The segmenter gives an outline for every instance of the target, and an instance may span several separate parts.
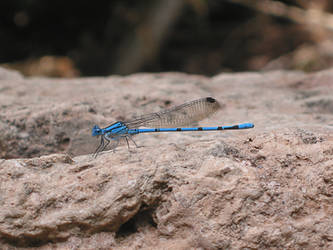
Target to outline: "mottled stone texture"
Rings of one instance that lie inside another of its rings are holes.
[[[260,73],[221,74],[211,78],[177,73],[139,74],[123,77],[61,79],[23,78],[18,73],[0,69],[0,220],[0,249],[24,249],[28,247],[39,249],[298,249],[333,249],[333,70],[309,74],[285,71]],[[149,134],[139,135],[134,138],[141,147],[128,150],[125,142],[115,152],[105,151],[95,159],[90,156],[100,141],[90,135],[93,124],[105,126],[114,121],[128,119],[137,115],[166,108],[205,96],[212,96],[221,101],[223,109],[200,125],[228,125],[246,122],[255,122],[255,129],[239,131]]]

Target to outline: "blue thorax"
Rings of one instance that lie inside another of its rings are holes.
[[[128,130],[127,126],[122,122],[120,122],[118,121],[105,128],[102,129],[96,125],[93,127],[92,132],[92,136],[95,136],[108,134],[110,137],[123,134],[126,134]]]

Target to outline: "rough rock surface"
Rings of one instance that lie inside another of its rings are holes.
[[[266,249],[333,249],[333,70],[309,74],[285,71],[258,73],[221,74],[211,78],[177,73],[139,74],[124,77],[61,79],[23,78],[18,73],[0,69],[0,205],[0,249],[23,249],[29,247],[40,249]],[[90,155],[98,146],[98,139],[91,137],[91,128],[95,123],[106,127],[111,121],[128,119],[136,115],[154,111],[206,96],[213,96],[224,104],[224,108],[212,117],[202,122],[202,125],[223,125],[247,122],[255,123],[255,129],[239,131],[137,135],[134,140],[142,147],[127,150],[126,143],[119,146],[115,153],[106,150],[95,159]]]

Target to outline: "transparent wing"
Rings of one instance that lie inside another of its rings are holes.
[[[179,105],[170,109],[163,110],[159,112],[144,115],[134,120],[126,122],[125,123],[128,128],[150,127],[151,128],[169,128],[174,127],[187,126],[197,122],[206,118],[215,112],[221,107],[217,100],[211,97],[206,97]]]

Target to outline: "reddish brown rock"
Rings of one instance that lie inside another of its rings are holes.
[[[24,78],[14,72],[0,69],[0,186],[0,249],[20,249],[30,247],[41,249],[283,249],[333,249],[333,70],[325,71],[309,75],[297,72],[284,71],[259,73],[223,74],[211,78],[175,73],[151,74],[138,74],[126,77],[62,79]],[[95,159],[91,157],[99,141],[91,136],[91,129],[94,124],[105,126],[114,121],[128,119],[136,115],[155,111],[205,96],[213,96],[224,104],[222,110],[200,124],[205,125],[227,125],[246,122],[255,122],[255,129],[240,131],[138,135],[134,138],[141,147],[128,151],[125,143],[117,148],[116,153],[105,151]]]

